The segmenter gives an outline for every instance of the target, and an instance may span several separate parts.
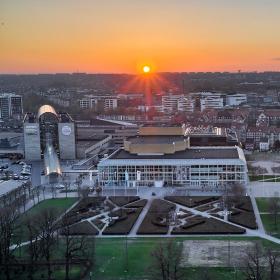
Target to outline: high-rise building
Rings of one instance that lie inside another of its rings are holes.
[[[0,94],[0,119],[9,119],[14,118],[19,119],[21,118],[23,113],[22,98],[20,95],[17,95],[9,93],[3,93],[5,94]]]

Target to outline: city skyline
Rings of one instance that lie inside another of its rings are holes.
[[[46,73],[69,72],[108,73],[139,73],[144,65],[149,65],[154,72],[228,71],[235,72],[239,70],[246,71],[280,71],[280,38],[276,35],[280,20],[277,13],[280,7],[279,1],[235,1],[231,3],[219,0],[207,1],[140,1],[95,1],[52,1],[44,2],[31,0],[23,1],[12,0],[8,1],[1,0],[0,27],[1,44],[0,61],[0,73]]]

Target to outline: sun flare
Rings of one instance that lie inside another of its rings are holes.
[[[149,73],[151,69],[150,70],[150,66],[147,66],[147,65],[143,67],[143,72],[145,73]]]

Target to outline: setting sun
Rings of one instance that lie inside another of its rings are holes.
[[[144,74],[145,73],[149,73],[150,71],[150,67],[148,66],[144,66],[143,69]]]

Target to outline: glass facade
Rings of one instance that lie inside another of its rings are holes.
[[[219,186],[236,183],[246,184],[247,180],[247,173],[245,165],[206,165],[167,165],[130,165],[100,166],[98,167],[99,173],[99,181],[102,186],[121,186],[125,185],[132,186],[153,186],[156,180],[162,182],[162,185],[173,186]]]

